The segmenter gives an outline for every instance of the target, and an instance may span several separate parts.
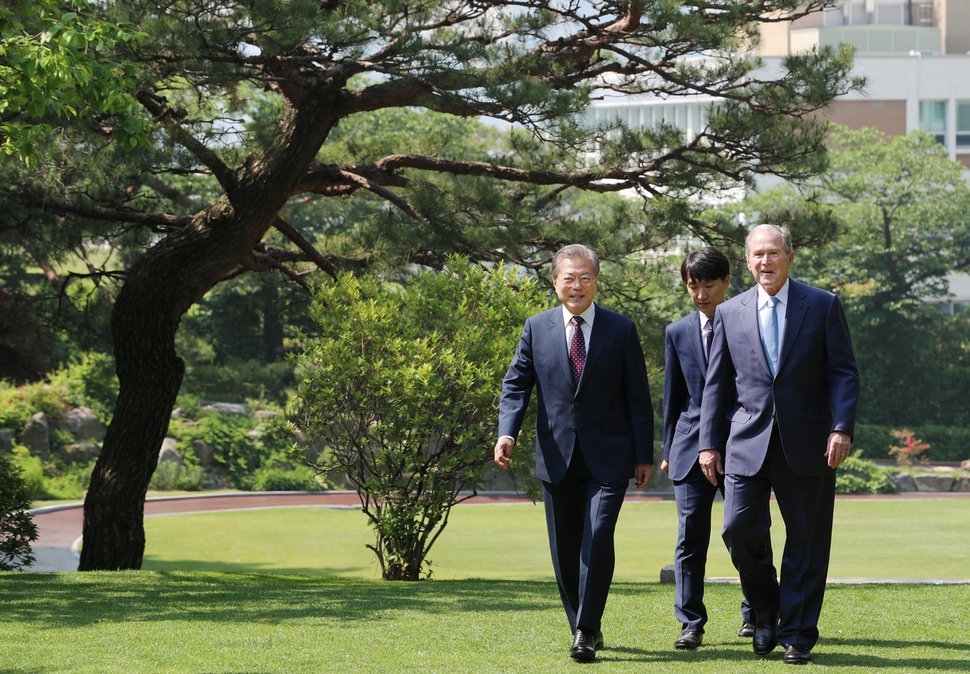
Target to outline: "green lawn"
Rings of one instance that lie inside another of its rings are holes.
[[[388,583],[246,573],[146,572],[109,573],[0,573],[4,614],[0,626],[0,672],[31,674],[143,674],[377,672],[576,672],[583,667],[568,659],[569,636],[553,582],[483,580]],[[970,644],[970,585],[834,585],[828,590],[814,666],[828,673],[950,673],[966,671]],[[765,660],[754,656],[749,641],[738,639],[738,591],[735,585],[714,584],[706,592],[711,618],[703,647],[695,652],[677,652],[671,646],[680,630],[672,615],[673,587],[667,584],[617,582],[603,621],[607,645],[591,671],[669,674],[718,674],[786,671],[779,648]]]
[[[256,571],[324,576],[348,579],[374,579],[380,576],[372,553],[364,547],[373,540],[364,516],[360,511],[317,508],[289,508],[156,517],[146,519],[147,549],[143,568],[154,570]],[[965,499],[882,499],[874,500],[838,500],[830,578],[970,578],[970,519],[966,515],[969,504]],[[431,553],[433,578],[440,580],[466,579],[553,580],[541,505],[462,506],[452,509],[451,521]],[[627,503],[622,510],[617,532],[617,580],[627,582],[657,581],[662,567],[671,561],[678,527],[674,502]],[[709,577],[736,577],[736,573],[719,538],[721,506],[716,504],[714,533],[708,567]],[[776,557],[780,558],[784,540],[781,516],[776,509],[773,514]]]
[[[371,538],[362,514],[354,510],[295,508],[156,517],[145,520],[149,543],[144,571],[109,573],[0,573],[0,674],[192,674],[350,672],[576,672],[584,667],[567,658],[570,638],[550,570],[541,506],[459,506],[433,554],[435,581],[414,583],[378,583],[370,552],[363,547]],[[589,668],[598,672],[730,674],[791,671],[782,662],[780,648],[764,660],[753,655],[749,642],[738,638],[740,591],[735,583],[711,583],[706,590],[710,620],[701,650],[681,653],[671,647],[680,630],[673,615],[673,585],[658,583],[659,569],[669,561],[677,528],[673,502],[626,504],[618,531],[618,574],[604,620],[607,647]],[[813,666],[829,673],[964,673],[970,661],[970,584],[832,584],[828,589]],[[970,577],[970,525],[965,500],[890,500],[839,501],[831,577]],[[734,575],[721,543],[715,538],[709,575]]]

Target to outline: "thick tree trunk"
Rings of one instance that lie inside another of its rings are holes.
[[[79,571],[140,569],[145,545],[143,522],[144,501],[184,373],[184,364],[175,352],[175,335],[182,315],[254,250],[274,221],[293,189],[305,175],[338,115],[326,108],[313,108],[305,115],[294,109],[281,122],[279,141],[263,159],[250,158],[238,171],[222,170],[220,181],[227,192],[217,203],[198,214],[191,225],[164,238],[133,266],[111,316],[119,386],[118,404],[93,473],[84,507],[83,544]]]
[[[141,566],[145,544],[143,521],[144,500],[184,374],[184,363],[175,352],[175,336],[181,316],[249,252],[268,227],[233,218],[232,209],[222,204],[199,217],[208,227],[192,227],[164,239],[135,264],[116,303],[111,320],[120,390],[114,417],[106,435],[85,500],[82,550],[79,571],[137,569]]]

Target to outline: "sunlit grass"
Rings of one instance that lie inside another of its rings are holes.
[[[374,554],[365,547],[374,538],[361,511],[306,507],[153,517],[146,519],[147,546],[144,569],[161,570],[258,571],[326,576],[351,579],[372,579],[380,577]],[[875,500],[840,500],[837,504],[830,578],[970,578],[970,518],[966,518],[966,499],[879,499]],[[452,510],[450,523],[430,554],[434,579],[463,579],[552,580],[542,505],[518,504],[514,505],[458,506]],[[658,581],[661,568],[671,561],[677,533],[676,505],[671,501],[624,504],[617,530],[617,580],[624,582]],[[736,577],[736,573],[720,539],[721,504],[715,504],[714,525],[707,573],[709,577]],[[773,540],[778,560],[785,540],[780,513],[773,509]]]

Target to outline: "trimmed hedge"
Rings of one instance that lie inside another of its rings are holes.
[[[905,428],[913,432],[914,437],[931,445],[923,454],[932,462],[959,462],[970,458],[970,428],[935,425],[918,426],[906,425],[895,427],[864,424],[856,424],[856,433],[853,444],[853,453],[864,458],[875,460],[892,460],[889,449],[900,442],[891,435],[891,431]]]

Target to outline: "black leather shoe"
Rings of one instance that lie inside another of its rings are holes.
[[[596,635],[591,631],[585,630],[580,628],[576,630],[574,641],[570,651],[570,656],[574,659],[580,662],[590,662],[595,659],[596,649]]]
[[[696,630],[687,630],[676,640],[674,645],[677,650],[695,650],[702,644],[703,632]]]
[[[738,633],[738,637],[743,638],[752,638],[755,633],[755,624],[752,622],[745,621],[740,629]]]
[[[786,646],[784,657],[784,663],[796,665],[808,664],[812,659],[811,649],[807,647],[793,644]]]
[[[755,654],[763,656],[769,654],[777,646],[776,629],[776,618],[775,620],[765,621],[758,620],[755,624],[752,644]]]
[[[604,648],[604,640],[603,633],[600,629],[596,634],[594,645],[595,650],[600,650]]]

